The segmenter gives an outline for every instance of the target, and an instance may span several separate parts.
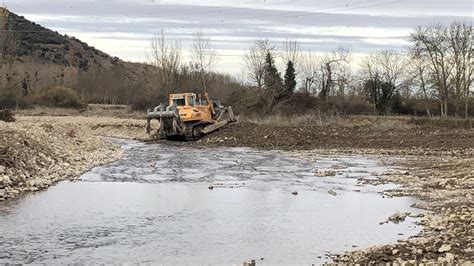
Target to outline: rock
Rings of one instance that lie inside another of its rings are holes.
[[[336,176],[337,173],[335,171],[331,170],[320,170],[316,172],[315,173],[314,175],[319,177]]]
[[[397,212],[395,214],[391,215],[388,219],[388,221],[395,223],[403,222],[409,214],[408,212],[403,213]]]
[[[451,245],[447,244],[443,244],[438,250],[439,254],[440,253],[446,252],[451,250]]]
[[[293,191],[291,194],[296,196],[298,193],[297,191]]]
[[[6,194],[5,189],[0,189],[0,198],[6,197],[5,196]]]
[[[5,166],[0,165],[0,174],[3,174],[4,173],[6,168],[5,167]]]
[[[337,194],[334,190],[329,190],[328,193],[334,196],[338,195]]]
[[[11,182],[10,177],[5,175],[6,176],[3,176],[2,180],[4,184],[9,184]]]
[[[392,250],[392,255],[395,255],[399,253],[399,250],[395,249]]]
[[[208,189],[212,190],[213,188],[214,190],[214,187],[211,183],[208,187]]]
[[[420,213],[416,214],[417,213],[410,213],[408,216],[408,217],[413,218],[419,218],[424,216],[424,215]]]
[[[446,263],[446,258],[442,257],[438,257],[438,258],[437,262],[440,263]]]
[[[455,256],[451,253],[446,253],[446,257],[445,255],[446,261],[448,263],[453,263],[454,261]]]

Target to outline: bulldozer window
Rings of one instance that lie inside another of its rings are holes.
[[[189,106],[190,106],[194,107],[195,105],[195,97],[193,96],[189,96]]]
[[[173,101],[174,105],[179,106],[185,106],[185,100],[184,98],[182,99],[173,99]]]

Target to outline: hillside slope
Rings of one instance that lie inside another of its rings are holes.
[[[149,64],[125,62],[118,58],[105,53],[74,37],[60,34],[28,20],[0,6],[0,108],[19,108],[31,106],[28,97],[39,90],[60,86],[67,87],[75,90],[81,99],[88,103],[121,104],[132,104],[134,108],[142,110],[156,106],[160,102],[165,101],[169,93],[173,92],[190,91],[198,93],[202,92],[202,83],[200,75],[194,67],[182,61],[179,67],[171,72]],[[220,98],[224,102],[231,97],[233,91],[241,91],[241,84],[228,75],[216,73],[211,73],[207,91],[214,97]]]
[[[0,7],[0,20],[2,32],[0,38],[14,39],[11,44],[16,44],[16,48],[9,50],[14,52],[14,56],[22,58],[27,57],[31,57],[43,63],[50,63],[60,65],[77,67],[86,72],[91,66],[102,67],[108,67],[122,62],[117,57],[113,57],[73,37],[63,35],[30,21],[25,18]]]
[[[146,64],[125,62],[118,58],[101,51],[74,37],[60,34],[28,20],[0,6],[0,63],[0,96],[4,99],[11,98],[5,104],[0,100],[0,106],[9,107],[21,105],[21,99],[38,89],[54,86],[64,86],[73,88],[80,94],[83,99],[89,102],[118,103],[128,103],[133,97],[133,91],[145,85],[156,70],[151,66]]]

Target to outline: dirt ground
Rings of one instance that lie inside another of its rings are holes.
[[[419,235],[390,244],[347,253],[329,255],[335,262],[350,263],[365,263],[400,262],[413,264],[430,262],[441,263],[451,262],[460,263],[474,261],[474,224],[473,220],[474,184],[474,131],[469,123],[433,123],[429,121],[412,121],[406,118],[370,117],[349,117],[330,123],[315,123],[311,125],[273,124],[244,122],[233,124],[196,142],[170,144],[188,146],[243,146],[266,149],[281,149],[293,155],[310,160],[321,153],[351,153],[388,155],[398,158],[397,165],[406,170],[402,173],[388,174],[376,183],[390,182],[401,184],[400,188],[385,192],[387,197],[400,196],[413,196],[422,200],[415,206],[426,210],[420,222],[424,229]],[[74,178],[96,165],[120,158],[120,150],[99,136],[147,140],[149,136],[145,132],[145,120],[122,117],[71,114],[53,117],[49,112],[30,113],[15,116],[18,121],[11,123],[0,122],[0,199],[10,199],[26,192],[44,189],[61,180]],[[375,182],[361,179],[360,183]],[[403,213],[397,219],[403,220]]]
[[[198,141],[199,144],[208,145],[239,146],[248,146],[256,148],[273,149],[284,149],[288,150],[297,149],[335,149],[354,150],[365,149],[390,150],[397,151],[436,154],[446,152],[461,152],[465,150],[474,148],[474,130],[461,128],[450,128],[426,125],[420,126],[412,124],[402,120],[396,120],[389,123],[382,123],[381,119],[374,118],[362,123],[356,123],[349,121],[347,125],[342,124],[321,126],[278,126],[257,124],[246,122],[231,125]]]

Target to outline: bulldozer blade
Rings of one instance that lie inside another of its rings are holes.
[[[224,126],[230,122],[227,120],[222,120],[224,121],[217,122],[213,124],[206,126],[202,131],[203,134],[207,134],[216,130]]]
[[[229,118],[228,117],[229,122],[236,122],[235,116],[234,115],[233,110],[231,106],[226,106],[228,107],[225,107],[228,114],[228,116]]]

